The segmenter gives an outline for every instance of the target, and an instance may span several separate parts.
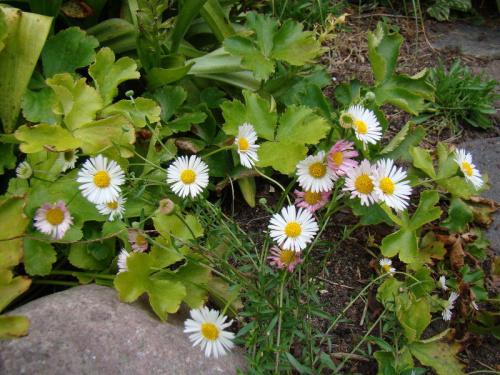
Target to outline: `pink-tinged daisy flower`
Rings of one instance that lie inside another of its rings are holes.
[[[281,213],[274,214],[270,221],[269,230],[270,228],[270,236],[283,248],[292,250],[298,252],[306,247],[315,235],[319,228],[311,213],[301,208],[297,211],[295,206],[282,207]]]
[[[454,308],[455,303],[459,296],[459,294],[453,291],[450,295],[449,299],[445,302],[444,306],[444,310],[442,312],[443,320],[447,321],[451,320],[452,313],[451,309],[452,311]]]
[[[334,176],[332,171],[327,166],[325,162],[325,151],[320,151],[317,155],[308,157],[300,162],[297,166],[298,184],[305,190],[309,190],[313,192],[329,191],[334,187]]]
[[[270,264],[271,266],[276,265],[278,269],[287,268],[290,273],[292,273],[294,269],[299,263],[305,260],[300,258],[300,252],[296,252],[291,250],[282,249],[274,245],[271,249],[271,255],[267,259],[271,260]]]
[[[481,175],[479,171],[472,162],[472,155],[464,150],[457,149],[455,152],[455,156],[454,160],[456,161],[464,175],[467,180],[471,182],[476,190],[479,190],[483,185],[483,181]]]
[[[127,234],[128,239],[131,244],[132,250],[135,252],[145,252],[148,248],[148,244],[147,240],[143,231],[139,230],[130,230]]]
[[[240,157],[240,164],[250,169],[258,161],[257,150],[260,146],[255,143],[258,138],[253,126],[247,123],[245,123],[238,127],[238,135],[235,139],[235,143],[238,147],[237,151]]]
[[[365,159],[357,166],[353,168],[347,173],[344,191],[351,191],[351,200],[359,196],[362,205],[369,205],[377,202],[378,200],[375,190],[375,186],[372,180],[376,166],[372,166],[369,161]]]
[[[62,200],[52,205],[47,202],[36,211],[34,219],[35,221],[34,226],[43,233],[49,235],[54,239],[62,239],[65,233],[69,230],[71,225],[73,224],[71,215],[63,200]]]
[[[328,162],[328,167],[332,170],[335,180],[347,174],[348,171],[358,165],[357,161],[352,159],[359,155],[358,151],[353,149],[354,142],[347,142],[343,140],[339,140],[336,144],[332,146],[328,154],[327,160]]]
[[[79,188],[82,190],[82,195],[88,199],[92,203],[97,204],[108,203],[116,201],[120,194],[121,190],[119,186],[125,182],[124,177],[124,173],[120,166],[113,159],[108,163],[107,158],[99,154],[95,157],[91,158],[84,163],[81,170],[78,173],[78,177],[76,181],[82,184]]]
[[[116,201],[101,204],[95,205],[101,215],[109,215],[108,221],[114,221],[116,217],[122,219],[125,209],[124,205],[127,200],[120,195]]]
[[[387,258],[384,258],[380,260],[379,263],[384,272],[387,273],[392,276],[395,272],[397,270],[393,267],[390,266],[392,266],[392,262],[391,260]]]
[[[122,248],[117,260],[118,272],[119,273],[128,271],[127,259],[130,257],[130,253],[129,253],[123,248]]]
[[[208,166],[198,157],[192,154],[189,158],[186,156],[181,156],[171,164],[167,171],[167,183],[172,184],[171,188],[174,193],[183,198],[190,195],[192,199],[202,192],[203,189],[207,187],[209,181]]]
[[[62,172],[64,172],[69,169],[73,169],[78,158],[76,154],[77,150],[67,150],[69,151],[61,152],[57,157],[56,161],[61,167]]]
[[[353,127],[356,138],[363,142],[365,148],[368,143],[376,144],[380,139],[382,135],[382,129],[377,118],[376,117],[374,112],[359,105],[355,105],[357,106],[352,106],[348,109],[348,113],[352,115],[354,119]]]
[[[331,191],[323,192],[313,192],[309,190],[303,192],[296,190],[293,192],[299,197],[295,201],[295,206],[304,208],[311,213],[315,212],[329,202],[329,198],[331,194]]]
[[[377,165],[379,167],[374,170],[372,179],[373,181],[375,192],[379,200],[385,202],[386,205],[399,211],[404,210],[408,205],[412,189],[409,184],[409,181],[405,180],[408,177],[401,167],[398,169],[393,163],[392,159],[386,159],[378,162]]]
[[[191,319],[185,321],[184,333],[190,333],[189,338],[193,343],[193,346],[200,344],[201,349],[205,351],[205,356],[208,357],[213,354],[215,358],[226,354],[226,352],[231,350],[234,345],[232,341],[235,337],[233,332],[223,331],[232,324],[232,320],[226,322],[227,317],[217,311],[204,307],[200,309],[194,309],[190,311]]]

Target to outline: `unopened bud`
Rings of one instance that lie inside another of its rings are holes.
[[[129,90],[125,92],[125,96],[128,97],[132,97],[134,96],[134,92],[133,90]]]
[[[339,122],[342,127],[346,129],[347,129],[351,128],[354,124],[355,120],[351,113],[346,112],[342,112],[340,115]]]
[[[376,96],[373,92],[369,91],[365,94],[365,102],[368,103],[372,103],[376,100]]]
[[[259,204],[264,205],[268,204],[267,203],[267,199],[265,198],[260,198],[259,200]]]
[[[167,215],[173,215],[176,211],[177,207],[176,206],[171,200],[167,198],[167,199],[160,200],[158,209],[160,213]]]

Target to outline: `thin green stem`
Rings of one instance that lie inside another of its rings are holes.
[[[76,277],[82,276],[85,277],[89,277],[99,279],[115,280],[116,275],[110,275],[91,273],[72,271],[65,271],[63,270],[55,271],[54,270],[49,273],[49,275],[66,275]]]
[[[281,334],[282,317],[283,297],[283,292],[285,279],[287,270],[285,268],[282,272],[280,283],[279,298],[279,303],[278,322],[277,341],[276,348],[275,371],[277,373],[278,373],[279,367],[279,359],[281,351],[280,352]]]
[[[62,281],[48,280],[33,280],[33,284],[42,284],[51,285],[70,286],[80,286],[81,284],[77,282]]]
[[[219,148],[213,151],[203,155],[200,157],[203,159],[213,155],[219,152],[232,149],[235,146],[231,145],[229,146],[227,146]]]
[[[258,170],[258,168],[254,166],[254,168],[253,169],[261,176],[277,185],[286,195],[289,205],[292,205],[290,199],[286,193],[286,189],[278,182],[265,174]]]

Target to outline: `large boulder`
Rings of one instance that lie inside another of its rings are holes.
[[[0,342],[0,374],[7,375],[35,374],[40,375],[98,374],[123,375],[153,375],[157,374],[174,375],[188,375],[237,374],[237,368],[245,369],[245,362],[239,348],[218,359],[205,357],[199,346],[193,347],[187,336],[183,331],[183,322],[188,316],[189,309],[184,308],[177,314],[169,315],[166,323],[162,323],[154,314],[144,298],[130,304],[119,302],[116,291],[108,287],[96,285],[87,285],[74,288],[38,299],[8,313],[18,315],[27,316],[31,322],[28,337]]]

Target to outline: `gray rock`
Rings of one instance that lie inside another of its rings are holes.
[[[169,315],[167,323],[162,323],[152,311],[145,298],[131,304],[120,302],[117,297],[117,292],[111,288],[94,284],[74,288],[33,301],[9,313],[29,317],[31,324],[28,337],[0,342],[0,374],[7,375],[70,375],[78,374],[99,375],[153,375],[157,374],[185,375],[237,374],[236,367],[244,369],[246,363],[239,348],[218,359],[206,357],[199,347],[192,347],[187,335],[183,333],[183,322],[188,316],[189,309],[184,308],[177,314]]]
[[[487,173],[490,180],[491,189],[484,191],[481,195],[484,198],[492,199],[496,201],[500,201],[500,137],[495,138],[483,139],[462,143],[458,147],[469,151],[473,156],[473,162],[481,173]],[[496,211],[493,216],[495,221],[486,232],[486,236],[492,243],[492,248],[500,254],[500,211]]]
[[[457,47],[464,53],[478,57],[486,57],[496,59],[500,59],[500,30],[482,26],[462,24],[444,23],[436,23],[430,29],[430,34],[434,39],[431,43],[434,48]]]

